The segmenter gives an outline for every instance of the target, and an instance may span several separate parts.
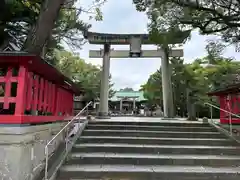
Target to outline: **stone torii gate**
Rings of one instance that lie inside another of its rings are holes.
[[[103,119],[110,118],[108,112],[108,106],[109,86],[110,64],[110,58],[127,58],[131,57],[140,58],[154,58],[159,57],[161,58],[162,78],[163,101],[164,113],[164,117],[170,118],[174,116],[173,95],[172,91],[171,78],[171,72],[169,66],[169,61],[168,57],[183,57],[183,49],[172,49],[167,56],[165,49],[159,48],[156,50],[141,50],[141,45],[143,44],[154,45],[154,43],[150,41],[149,34],[111,34],[91,32],[87,32],[83,35],[88,40],[90,44],[94,44],[103,45],[104,48],[99,50],[89,50],[89,58],[103,58],[103,62],[101,82],[100,97],[100,101],[99,112],[98,117]],[[188,37],[189,33],[186,33],[182,36],[176,37],[173,42],[169,42],[169,44],[180,44]],[[112,50],[110,45],[130,45],[130,50]]]

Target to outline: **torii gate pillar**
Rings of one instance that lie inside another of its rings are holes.
[[[163,97],[163,101],[164,117],[167,118],[173,118],[174,116],[174,111],[173,94],[172,90],[171,73],[171,69],[169,66],[169,59],[166,50],[163,48],[161,48],[162,54],[161,59],[161,63],[162,81],[162,87]]]
[[[110,44],[104,44],[103,57],[103,61],[102,70],[101,79],[100,96],[100,102],[98,116],[99,119],[106,119],[110,118],[108,111],[108,105],[109,89],[109,85],[110,67]]]

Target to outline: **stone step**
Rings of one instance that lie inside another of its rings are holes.
[[[195,146],[173,145],[152,145],[130,144],[124,144],[102,143],[85,143],[83,144],[75,144],[72,150],[73,153],[78,152],[84,152],[88,153],[95,152],[101,152],[122,153],[127,153],[148,154],[183,154],[187,154],[218,155],[238,155],[240,152],[240,147],[226,146]]]
[[[89,143],[111,143],[120,144],[124,143],[129,144],[138,144],[155,145],[153,144],[160,145],[201,145],[218,146],[225,145],[223,146],[236,145],[238,144],[236,142],[229,139],[224,139],[196,138],[165,138],[145,137],[131,137],[111,136],[82,136],[77,140],[76,144]]]
[[[195,127],[175,126],[160,126],[142,125],[116,125],[98,124],[89,124],[87,127],[87,129],[103,130],[109,130],[107,129],[114,130],[121,130],[125,129],[132,130],[144,130],[157,131],[155,130],[162,131],[172,131],[189,132],[198,132],[196,131],[205,132],[215,132],[217,131],[216,128],[210,127]]]
[[[240,180],[240,168],[220,168],[196,166],[192,167],[193,166],[144,166],[122,165],[106,165],[97,164],[93,165],[66,165],[61,168],[58,179],[58,180],[87,179],[118,180],[180,180]]]
[[[107,153],[73,153],[69,155],[69,158],[65,165],[75,165],[100,164],[105,165],[103,164],[116,165],[114,164],[123,165],[166,165],[189,166],[201,166],[222,167],[240,167],[240,156],[225,156],[203,155],[174,155],[170,154],[162,155],[151,154],[147,155],[141,154]]]
[[[166,126],[189,127],[212,127],[208,124],[207,124],[199,122],[194,122],[186,121],[174,122],[160,121],[162,120],[156,121],[140,121],[142,122],[136,121],[109,121],[97,120],[95,121],[89,121],[89,125],[93,124],[98,125],[136,125],[153,126]]]
[[[177,138],[175,137],[188,138],[225,138],[227,137],[219,132],[185,132],[167,131],[150,131],[132,130],[95,130],[85,129],[82,135],[85,136],[115,136],[130,137],[128,136],[135,137],[170,137]]]

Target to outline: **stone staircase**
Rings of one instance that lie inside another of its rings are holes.
[[[174,122],[172,123],[164,121],[158,122],[117,122],[97,121],[95,122],[90,122],[80,138],[77,141],[64,165],[59,169],[57,180],[95,180],[99,179],[106,180],[240,180],[240,150],[237,143],[229,139],[214,128],[207,124],[195,123]]]

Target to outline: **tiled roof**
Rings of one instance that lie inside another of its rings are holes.
[[[136,101],[143,101],[147,99],[145,99],[143,93],[144,95],[143,91],[117,91],[113,96],[114,97],[110,98],[110,101],[118,101],[123,98],[136,98]]]

